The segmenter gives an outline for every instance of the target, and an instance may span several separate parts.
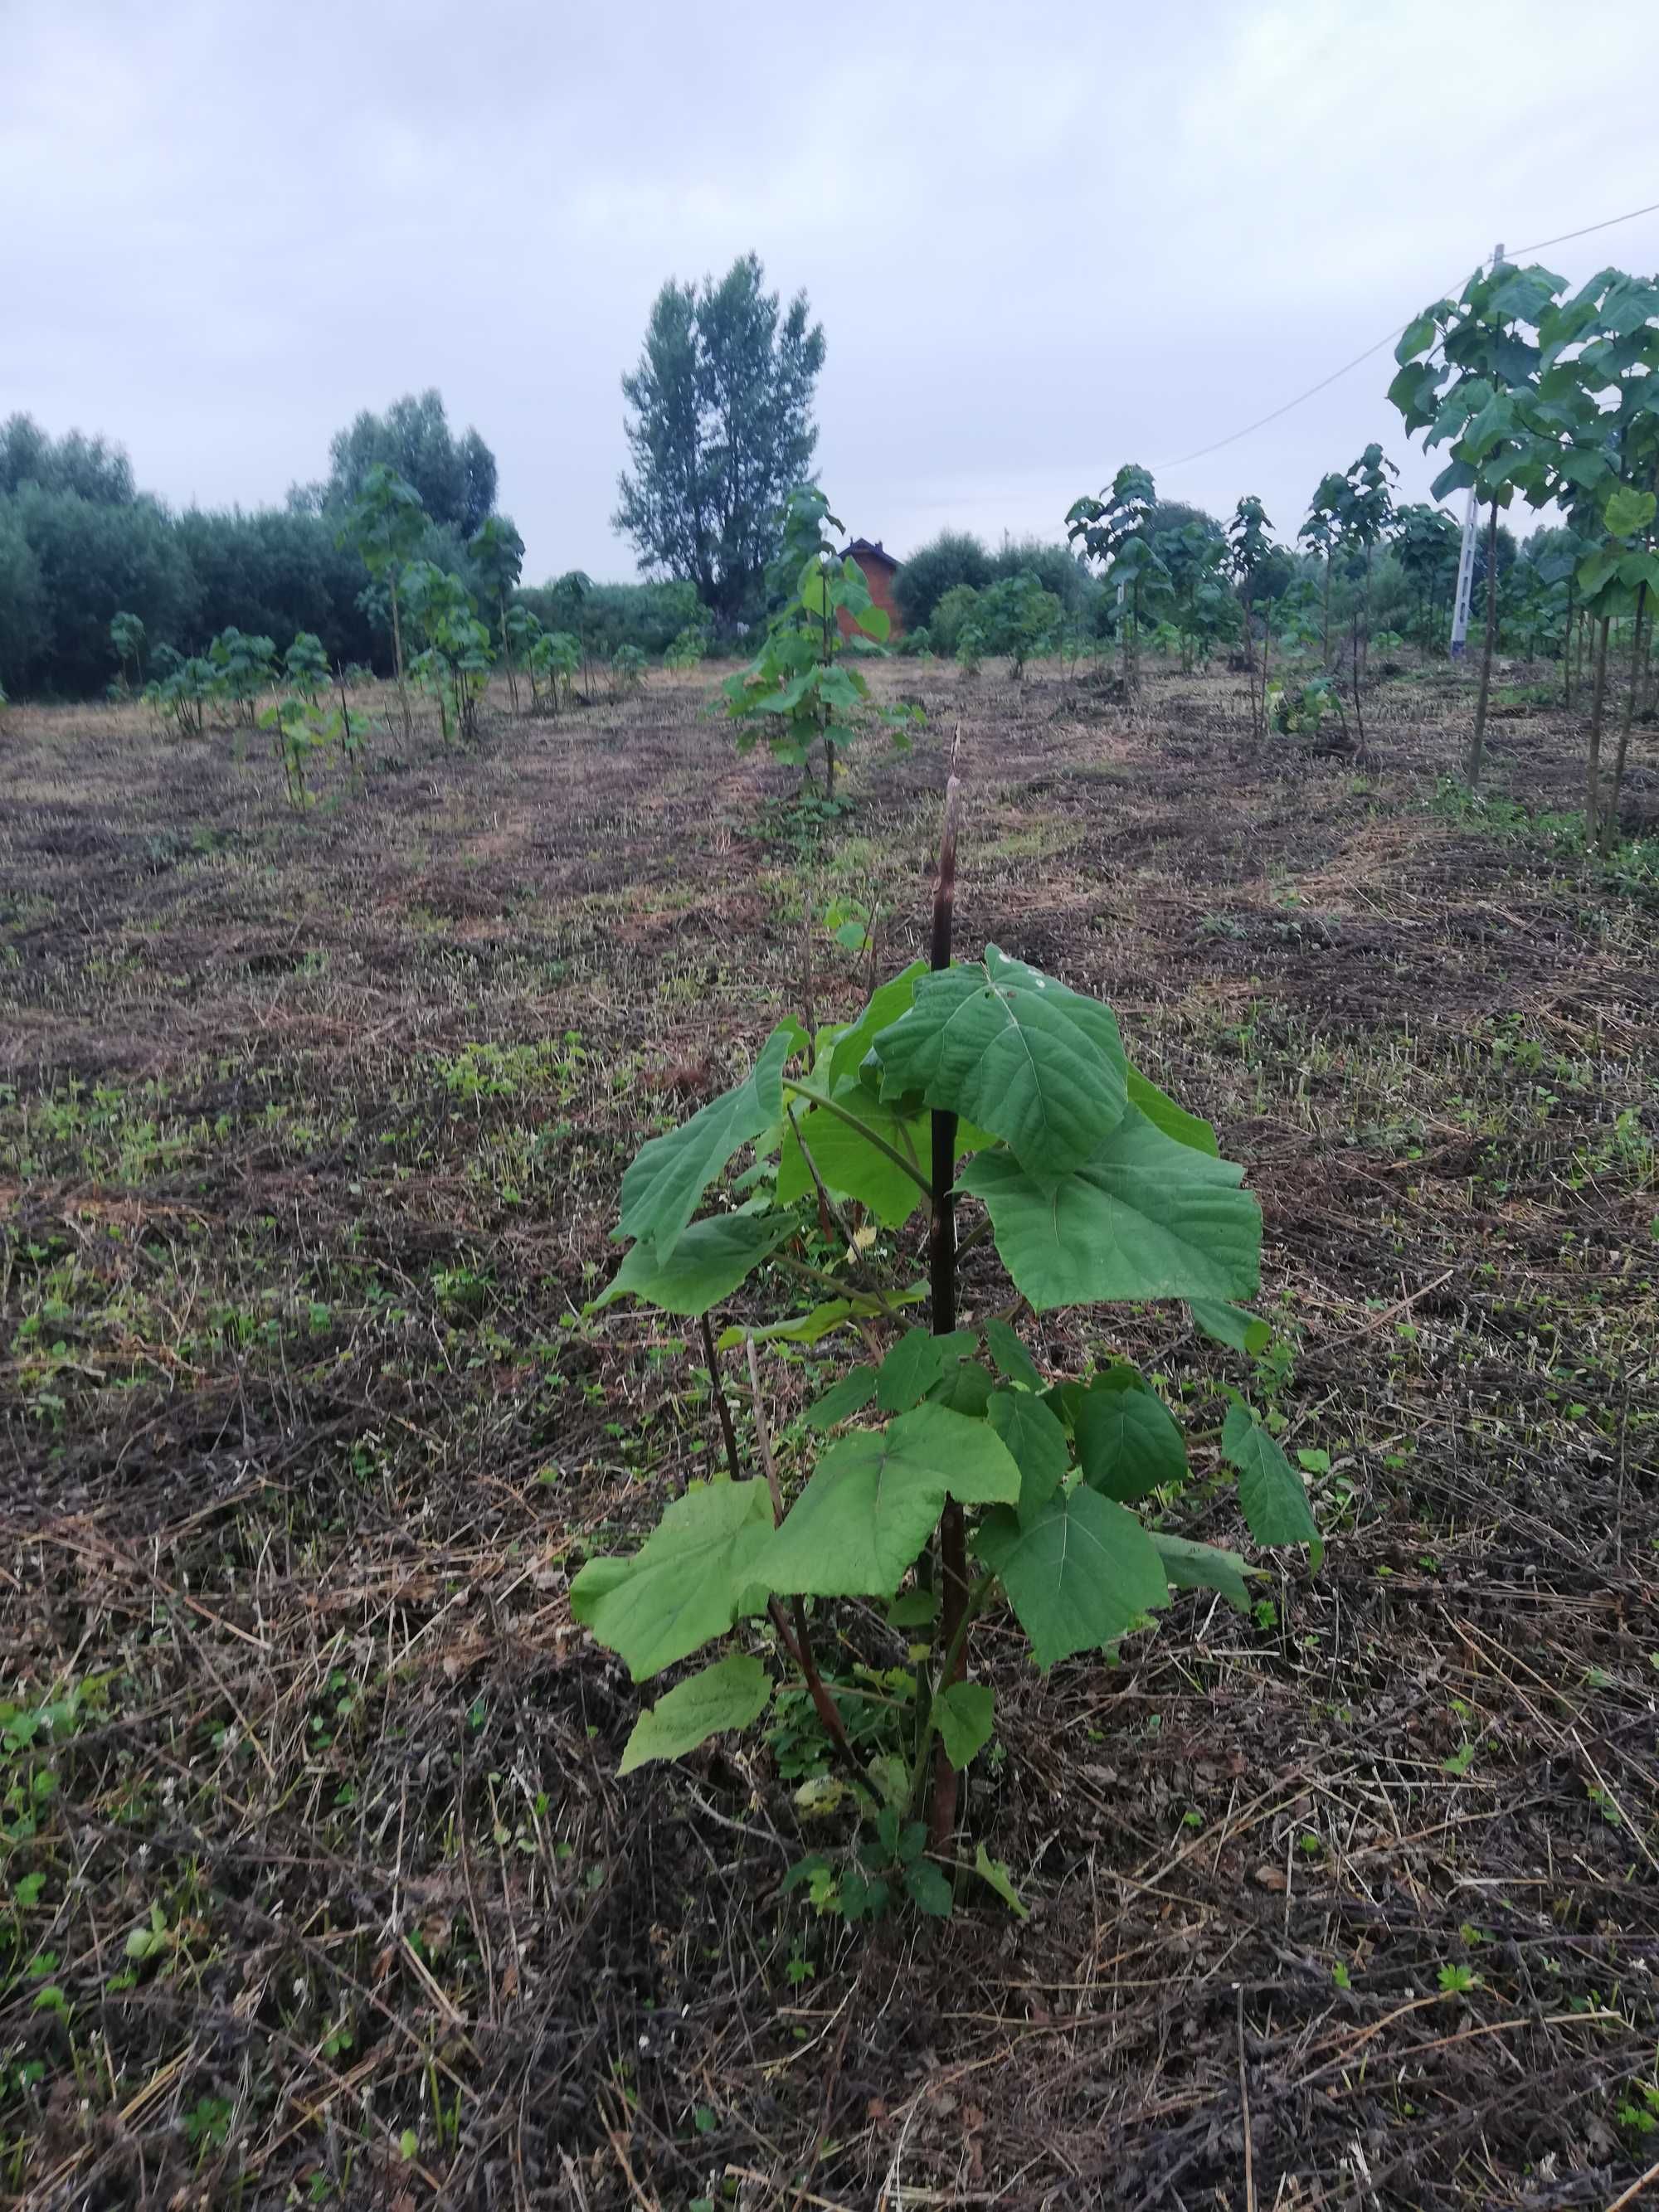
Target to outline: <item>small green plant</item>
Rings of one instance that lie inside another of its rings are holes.
[[[273,751],[283,770],[289,804],[296,811],[304,811],[313,801],[306,782],[307,763],[323,747],[331,732],[319,718],[313,703],[303,696],[290,695],[275,702],[258,715],[258,726],[271,732]]]
[[[572,699],[575,678],[581,665],[581,648],[576,637],[563,630],[541,634],[533,641],[529,656],[533,704],[539,705],[544,697],[555,717],[561,712],[561,702],[568,706]]]
[[[216,673],[217,693],[231,704],[234,714],[252,728],[256,725],[258,697],[275,681],[275,641],[265,635],[251,635],[231,625],[211,640],[207,657]]]
[[[665,669],[675,673],[689,673],[699,666],[705,656],[707,641],[703,632],[700,629],[688,627],[678,632],[664,652],[663,665]]]
[[[1357,715],[1363,711],[1358,705],[1358,685],[1369,671],[1370,583],[1376,551],[1392,536],[1396,522],[1390,482],[1398,478],[1398,468],[1386,458],[1380,445],[1373,442],[1349,465],[1338,510],[1339,544],[1359,573],[1360,593],[1352,617],[1352,654]]]
[[[514,526],[505,517],[491,514],[484,520],[466,547],[497,620],[497,635],[507,677],[510,704],[514,714],[519,707],[517,670],[520,641],[525,634],[524,625],[514,625],[510,615],[529,611],[508,607],[510,596],[517,587],[522,570],[525,546]]]
[[[1170,628],[1183,673],[1206,666],[1216,647],[1237,636],[1240,628],[1238,600],[1224,580],[1229,546],[1216,528],[1207,522],[1193,521],[1162,539],[1162,556],[1170,576],[1174,611]]]
[[[1631,2085],[1631,2093],[1617,2110],[1616,2116],[1619,2124],[1640,2137],[1650,2137],[1659,2131],[1659,2082],[1635,2082]]]
[[[778,565],[792,593],[771,622],[761,652],[749,666],[728,678],[722,687],[730,716],[738,723],[738,750],[751,750],[763,729],[774,757],[801,768],[803,792],[810,782],[810,763],[815,747],[822,752],[824,799],[833,801],[837,751],[858,735],[855,720],[871,706],[867,679],[845,656],[884,651],[890,618],[872,600],[863,572],[854,559],[837,556],[830,532],[843,529],[817,486],[803,484],[789,493],[783,513],[784,549]],[[908,747],[907,714],[884,714],[896,744]]]
[[[138,616],[125,611],[115,614],[110,624],[110,641],[118,663],[117,687],[123,696],[137,693],[141,685],[147,635],[145,624]]]
[[[635,645],[625,642],[617,647],[611,661],[611,687],[613,698],[619,700],[633,696],[641,690],[647,663],[644,652]]]
[[[1045,589],[1036,574],[1024,571],[998,581],[980,596],[976,623],[985,638],[988,651],[1007,658],[1014,681],[1023,681],[1027,660],[1052,649],[1064,619],[1064,609],[1057,595]]]
[[[185,658],[165,642],[157,647],[153,663],[155,672],[142,694],[164,732],[169,729],[177,736],[201,738],[205,735],[205,714],[208,704],[220,696],[218,672],[210,660],[198,656]]]
[[[359,492],[339,532],[339,543],[351,546],[363,560],[372,577],[386,584],[393,642],[394,666],[406,744],[413,732],[408,697],[401,617],[401,582],[404,570],[413,560],[428,520],[416,489],[388,465],[377,461],[366,471]]]
[[[1261,619],[1262,647],[1259,691],[1253,657],[1249,654],[1248,634],[1249,619],[1253,618],[1264,573],[1276,551],[1268,535],[1272,527],[1260,499],[1252,495],[1239,500],[1228,529],[1227,561],[1246,607],[1247,657],[1250,659],[1250,704],[1253,736],[1259,739],[1264,735],[1267,720],[1267,695],[1272,641],[1271,605]]]
[[[800,1677],[831,1759],[877,1829],[850,1894],[867,1908],[873,1882],[918,1897],[916,1822],[936,1866],[951,1858],[961,1773],[992,1741],[993,1692],[969,1675],[972,1631],[991,1606],[1006,1603],[1042,1670],[1082,1651],[1113,1652],[1184,1588],[1206,1587],[1247,1612],[1249,1569],[1237,1555],[1152,1526],[1131,1508],[1178,1491],[1188,1474],[1184,1433],[1152,1383],[1104,1347],[1088,1382],[1046,1377],[1013,1324],[1022,1310],[1183,1298],[1200,1330],[1240,1352],[1258,1343],[1262,1325],[1237,1304],[1258,1289],[1261,1214],[1211,1131],[1130,1066],[1110,1010],[995,948],[963,965],[951,963],[957,787],[951,779],[938,870],[931,955],[878,987],[857,1019],[811,1034],[793,1018],[775,1029],[745,1080],[642,1149],[623,1178],[618,1237],[631,1246],[598,1306],[627,1297],[699,1322],[720,1413],[727,1472],[676,1498],[637,1553],[589,1559],[572,1584],[572,1611],[643,1682],[738,1632],[725,1654],[666,1691],[636,1722],[622,1765],[683,1755],[716,1733],[754,1723],[774,1699],[775,1658]],[[829,1443],[791,1503],[765,1424],[757,1345],[817,1342],[848,1328],[870,1346],[810,1408],[805,1425]],[[1261,1544],[1317,1544],[1303,1477],[1230,1389],[1220,1451],[1237,1472],[1245,1523]],[[814,1623],[848,1598],[885,1606],[892,1660],[828,1679],[816,1657]],[[714,1310],[757,1275],[772,1292],[793,1292],[779,1321],[714,1334]],[[718,1360],[736,1342],[748,1359],[757,1472],[746,1473]],[[986,1288],[964,1314],[957,1254],[988,1240],[1013,1291]],[[734,1202],[701,1211],[712,1188],[752,1146],[757,1164],[738,1176]],[[958,1208],[971,1201],[984,1213],[959,1236]],[[919,1219],[926,1223],[923,1260],[907,1249]]]
[[[532,711],[539,704],[539,683],[534,656],[538,645],[544,635],[543,624],[534,611],[518,603],[507,606],[501,619],[502,654],[508,668],[510,696],[515,709],[518,703],[516,673],[519,665],[524,665],[529,681]]]
[[[474,742],[477,734],[477,716],[493,665],[489,631],[477,617],[474,604],[459,577],[428,562],[412,562],[404,573],[404,589],[412,625],[424,641],[424,648],[410,671],[438,706],[444,743],[449,744],[452,732],[463,742]]]
[[[1298,684],[1283,683],[1269,688],[1269,716],[1273,728],[1285,736],[1317,736],[1323,724],[1334,714],[1346,730],[1346,718],[1340,690],[1334,673],[1325,672]]]
[[[1466,769],[1466,781],[1478,791],[1484,766],[1486,728],[1498,631],[1499,510],[1510,506],[1517,489],[1535,506],[1553,492],[1540,413],[1539,372],[1562,278],[1536,264],[1522,269],[1502,261],[1473,274],[1456,297],[1435,301],[1406,328],[1395,350],[1399,370],[1388,392],[1409,434],[1422,430],[1426,447],[1447,442],[1451,460],[1431,486],[1436,500],[1468,488],[1488,507],[1486,542],[1486,614],[1480,684]],[[1543,404],[1555,410],[1563,404],[1559,395]]]
[[[1148,536],[1147,527],[1157,498],[1152,473],[1138,465],[1126,464],[1098,496],[1085,496],[1075,501],[1066,516],[1068,538],[1085,558],[1101,564],[1106,584],[1117,598],[1122,678],[1126,692],[1132,693],[1139,688],[1139,643],[1144,623],[1158,615],[1172,586],[1170,571]]]
[[[948,1917],[954,1905],[951,1887],[943,1870],[927,1857],[927,1831],[921,1820],[905,1821],[896,1806],[883,1806],[871,1830],[858,1844],[854,1864],[836,1875],[827,1858],[815,1856],[797,1863],[785,1878],[785,1891],[805,1884],[817,1911],[837,1912],[848,1922],[878,1919],[902,1896],[931,1917]]]
[[[320,639],[313,633],[301,632],[294,638],[284,656],[284,672],[289,685],[314,708],[319,692],[327,687],[329,680],[328,661]]]

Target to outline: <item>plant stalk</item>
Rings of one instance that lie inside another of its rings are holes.
[[[405,744],[412,739],[412,721],[406,686],[396,571],[394,568],[387,570],[394,643],[394,659],[398,690],[401,709]]]
[[[937,1110],[931,1115],[932,1184],[929,1246],[932,1331],[937,1336],[954,1330],[957,1316],[957,1249],[954,1189],[957,1115]],[[967,1638],[969,1589],[965,1516],[960,1502],[947,1496],[940,1519],[941,1631],[947,1656],[933,1694],[942,1692],[962,1664]],[[934,973],[949,969],[951,956],[960,782],[953,774],[948,780],[933,906],[930,965]],[[959,1777],[940,1747],[935,1759],[929,1837],[935,1851],[946,1848],[956,1822]]]
[[[1498,627],[1498,505],[1495,499],[1491,502],[1487,538],[1486,613],[1482,665],[1474,726],[1468,758],[1466,780],[1472,793],[1479,793],[1484,762],[1485,737]]]
[[[734,1424],[720,1378],[718,1352],[708,1313],[699,1317],[705,1356],[721,1429],[730,1479],[735,1482],[742,1479],[740,1457]]]
[[[1594,848],[1599,842],[1601,816],[1600,764],[1604,715],[1610,617],[1603,617],[1600,623],[1594,669],[1590,724],[1587,747],[1586,842]]]
[[[1644,579],[1638,590],[1628,684],[1622,715],[1607,802],[1601,827],[1601,849],[1604,856],[1611,852],[1617,839],[1623,783],[1636,707],[1643,688],[1646,655],[1644,647],[1645,617],[1648,587]]]
[[[782,1079],[783,1089],[807,1100],[848,1124],[869,1144],[908,1175],[931,1199],[934,1187],[927,1176],[897,1148],[886,1141],[842,1103],[809,1085],[785,1075]]]
[[[769,1613],[784,1650],[802,1674],[817,1713],[836,1751],[861,1783],[866,1779],[834,1699],[818,1670],[812,1648],[804,1600],[799,1594],[792,1598],[790,1620],[786,1620],[783,1607],[776,1595],[769,1599]],[[784,1519],[784,1510],[763,1406],[755,1341],[751,1334],[745,1340],[758,1448],[771,1497],[775,1526]],[[715,1352],[706,1316],[703,1319],[705,1342],[728,1431],[730,1420],[719,1385]],[[735,1435],[729,1444],[735,1462]]]

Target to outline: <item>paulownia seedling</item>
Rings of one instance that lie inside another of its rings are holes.
[[[730,716],[738,723],[738,744],[741,753],[752,750],[763,730],[774,757],[800,767],[805,788],[815,746],[822,751],[825,799],[833,801],[837,753],[858,735],[858,717],[878,712],[900,748],[908,747],[911,710],[873,710],[867,680],[848,657],[884,652],[890,617],[872,602],[863,571],[854,559],[837,556],[831,535],[843,528],[817,486],[805,485],[790,492],[783,513],[784,548],[778,565],[791,593],[771,622],[759,655],[721,685]]]
[[[973,1630],[989,1609],[1006,1604],[1042,1671],[1081,1652],[1110,1652],[1185,1588],[1201,1587],[1249,1611],[1244,1559],[1149,1523],[1143,1509],[1188,1473],[1187,1437],[1156,1389],[1104,1341],[1092,1381],[1053,1381],[1017,1323],[1063,1307],[1182,1299],[1200,1332],[1236,1350],[1259,1350],[1268,1332],[1242,1304],[1258,1291],[1261,1214],[1211,1129],[1132,1066],[1109,1008],[994,945],[965,963],[951,959],[958,786],[950,781],[929,952],[877,988],[854,1020],[809,1031],[793,1018],[775,1028],[744,1081],[642,1148],[623,1177],[618,1237],[630,1247],[599,1304],[628,1297],[700,1323],[723,1431],[726,1474],[688,1486],[637,1553],[589,1559],[572,1584],[572,1611],[644,1683],[717,1645],[720,1655],[667,1689],[635,1723],[623,1765],[684,1754],[716,1733],[753,1724],[773,1700],[780,1666],[804,1684],[833,1757],[863,1801],[896,1814],[888,1856],[919,1903],[938,1893],[914,1866],[910,1823],[922,1820],[934,1860],[951,1855],[961,1775],[993,1735],[994,1692],[969,1673]],[[855,1330],[868,1346],[805,1417],[823,1444],[798,1494],[787,1496],[765,1422],[757,1344],[807,1345]],[[1317,1544],[1302,1476],[1234,1392],[1220,1452],[1237,1472],[1244,1522],[1260,1544]],[[817,1648],[845,1600],[884,1609],[898,1671],[826,1670]],[[784,1319],[714,1336],[714,1310],[763,1269],[800,1294]],[[744,1344],[754,1404],[754,1465],[746,1470],[718,1369],[720,1350]],[[991,1290],[978,1264],[969,1310],[959,1272],[963,1253],[990,1242],[1007,1279]],[[901,1714],[884,1749],[871,1749],[868,1699],[879,1680],[878,1712]],[[908,1258],[925,1223],[925,1267]]]

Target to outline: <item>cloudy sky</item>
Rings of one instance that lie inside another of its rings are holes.
[[[1659,9],[1636,0],[1294,0],[1150,9],[1082,0],[816,11],[735,0],[718,11],[644,0],[603,9],[519,1],[0,0],[0,410],[109,434],[128,446],[139,482],[176,503],[258,505],[325,471],[329,434],[359,409],[432,384],[493,446],[532,580],[578,564],[603,577],[634,573],[609,520],[624,451],[620,388],[661,281],[717,271],[752,247],[785,295],[805,287],[828,337],[818,401],[820,478],[850,527],[902,552],[945,524],[1057,537],[1066,506],[1131,458],[1154,467],[1162,491],[1222,509],[1254,490],[1288,535],[1320,474],[1382,437],[1416,493],[1428,482],[1386,405],[1387,351],[1275,423],[1207,457],[1170,466],[1309,386],[1462,277],[1500,239],[1513,250],[1659,198]],[[1574,279],[1604,264],[1659,269],[1659,213],[1540,256]]]

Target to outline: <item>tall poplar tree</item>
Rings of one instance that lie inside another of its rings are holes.
[[[653,305],[637,368],[621,380],[629,407],[626,430],[633,465],[621,473],[614,526],[633,540],[642,570],[692,582],[703,603],[726,621],[753,617],[763,611],[765,571],[781,547],[781,511],[787,494],[809,479],[817,434],[811,417],[814,387],[825,354],[823,326],[811,323],[806,295],[799,292],[785,310],[779,294],[765,291],[763,264],[753,253],[739,258],[720,283],[665,283]]]

